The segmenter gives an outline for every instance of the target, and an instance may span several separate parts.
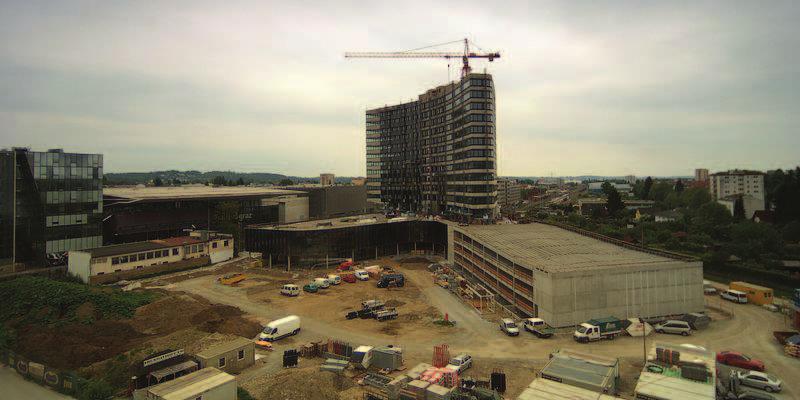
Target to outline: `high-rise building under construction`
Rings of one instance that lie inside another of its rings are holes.
[[[384,208],[421,213],[442,214],[455,217],[492,218],[496,215],[496,172],[494,91],[492,77],[488,74],[469,73],[460,80],[427,91],[415,101],[366,111],[366,135],[367,189],[368,201],[382,204]]]

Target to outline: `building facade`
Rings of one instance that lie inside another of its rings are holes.
[[[499,206],[504,209],[513,207],[521,201],[521,185],[515,180],[504,178],[497,178],[497,201]]]
[[[765,196],[764,173],[757,171],[735,170],[724,172],[720,172],[709,175],[709,190],[713,198],[719,203],[724,205],[730,210],[733,215],[736,201],[742,201],[745,211],[745,218],[751,219],[755,212],[765,209]]]
[[[0,151],[0,228],[0,265],[21,263],[36,266],[57,265],[63,263],[65,252],[101,246],[103,241],[102,234],[103,201],[102,192],[103,158],[102,154],[88,154],[66,153],[59,149],[36,153],[24,147]]]
[[[190,236],[176,237],[139,242],[120,244],[70,252],[68,264],[68,272],[86,283],[107,283],[139,276],[190,268],[229,260],[233,258],[234,241],[231,235],[224,235],[206,231],[192,232]]]
[[[705,182],[709,180],[709,170],[704,168],[697,168],[699,169],[695,169],[694,176],[694,180],[700,182]]]
[[[320,184],[323,186],[331,186],[335,184],[335,176],[334,174],[326,173],[322,173],[324,174],[320,174]]]
[[[456,82],[434,88],[419,96],[417,101],[374,109],[366,111],[367,179],[368,201],[381,204],[385,209],[425,213],[461,216],[470,218],[495,217],[497,212],[494,89],[491,75],[472,73]]]
[[[450,226],[448,257],[455,269],[470,280],[479,283],[494,294],[496,300],[517,314],[542,318],[555,327],[573,326],[592,318],[614,316],[619,318],[656,317],[702,311],[704,307],[702,263],[673,257],[665,253],[639,251],[621,242],[614,243],[549,225],[534,223],[520,224]]]

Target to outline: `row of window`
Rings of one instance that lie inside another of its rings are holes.
[[[111,257],[112,265],[115,265],[129,263],[145,260],[162,258],[170,256],[170,249],[166,249],[162,250],[159,250],[128,255],[116,257]],[[171,251],[172,255],[174,256],[179,254],[179,248],[172,248]],[[195,249],[196,250],[197,245],[194,245]]]

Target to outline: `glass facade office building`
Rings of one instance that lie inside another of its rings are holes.
[[[103,156],[99,154],[85,154],[65,153],[59,149],[46,152],[34,152],[24,148],[0,151],[0,221],[3,229],[0,235],[0,264],[23,263],[35,266],[53,265],[63,262],[66,252],[102,246],[102,190]]]
[[[497,212],[494,91],[491,75],[472,73],[456,82],[434,88],[419,96],[417,101],[366,111],[366,129],[367,193],[368,201],[381,204],[385,209],[474,218],[495,217]]]

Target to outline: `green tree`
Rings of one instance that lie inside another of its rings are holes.
[[[223,176],[219,175],[213,178],[211,182],[213,186],[222,186],[226,185],[227,181],[226,180]]]
[[[684,191],[684,185],[681,179],[678,179],[675,185],[675,192],[680,193]]]
[[[182,183],[179,179],[175,178],[177,179],[173,179],[172,184],[174,186],[180,186]]]
[[[649,192],[649,198],[657,202],[663,202],[669,194],[673,192],[673,188],[671,184],[663,181],[660,181],[653,184]]]
[[[291,179],[285,178],[279,181],[279,183],[280,186],[289,186],[294,184],[294,183]]]
[[[612,186],[609,191],[607,197],[606,208],[610,216],[614,216],[620,211],[624,209],[624,204],[618,191]]]
[[[651,177],[648,176],[644,181],[642,189],[642,191],[640,194],[640,198],[643,199],[648,199],[653,185],[653,181]]]
[[[743,220],[745,217],[745,213],[744,204],[742,196],[737,196],[737,197],[734,202],[733,216],[735,220]]]
[[[610,192],[614,187],[610,182],[606,181],[602,183],[601,188],[603,193],[608,196]]]
[[[153,181],[153,185],[157,187],[159,187],[163,186],[163,181],[160,177],[156,177]]]
[[[731,230],[730,251],[735,254],[744,259],[759,259],[766,254],[778,254],[782,253],[783,244],[780,233],[770,224],[761,223],[757,223],[750,221],[743,221],[732,226]]]
[[[236,186],[245,186],[245,183],[242,177],[239,177],[237,181],[236,182]]]
[[[15,342],[16,338],[15,332],[9,329],[2,324],[0,324],[0,354],[12,348]]]
[[[704,204],[711,202],[712,198],[709,192],[706,188],[690,188],[685,190],[681,195],[684,199],[686,205],[691,209],[697,209]]]
[[[731,215],[727,207],[715,202],[709,202],[699,207],[691,219],[691,226],[696,233],[701,233],[706,234],[715,239],[722,239],[726,234],[732,219]]]

